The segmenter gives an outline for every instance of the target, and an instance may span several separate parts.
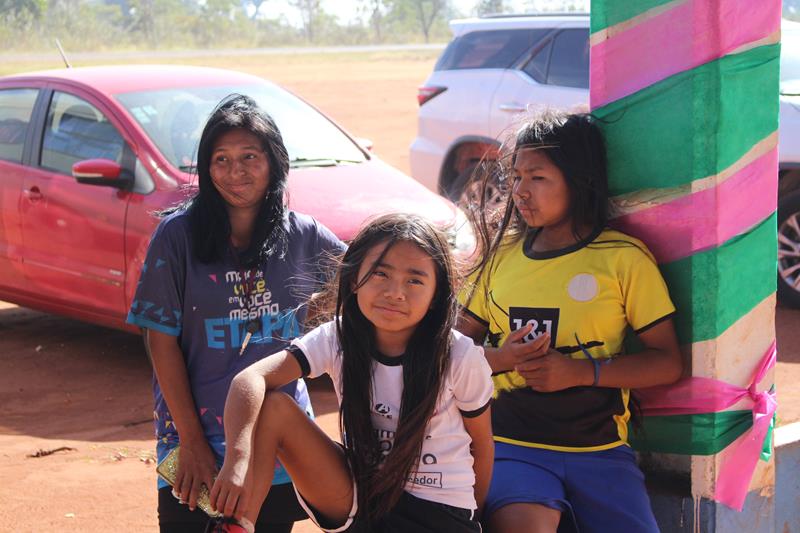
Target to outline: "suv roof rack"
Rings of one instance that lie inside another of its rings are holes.
[[[590,14],[588,11],[582,12],[570,11],[572,12],[537,12],[519,13],[507,14],[497,13],[481,15],[479,18],[484,19],[507,18],[541,17],[568,17],[572,16],[577,17],[587,16]]]

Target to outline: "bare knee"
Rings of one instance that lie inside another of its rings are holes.
[[[525,503],[514,503],[500,508],[491,515],[488,520],[488,533],[556,533],[561,516],[560,511],[539,504]]]

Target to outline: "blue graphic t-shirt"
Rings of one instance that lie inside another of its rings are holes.
[[[153,235],[127,320],[131,324],[177,337],[185,360],[193,397],[204,432],[220,464],[224,456],[224,406],[231,380],[240,371],[255,362],[284,348],[290,340],[300,335],[305,309],[301,306],[312,292],[320,289],[331,263],[328,258],[344,251],[344,245],[333,233],[310,217],[290,211],[284,221],[288,231],[288,246],[285,258],[268,260],[257,269],[247,270],[239,266],[232,249],[221,262],[202,264],[193,257],[188,217],[185,212],[175,213],[162,220]],[[162,460],[178,443],[178,433],[154,375],[155,423],[158,461]],[[313,416],[305,383],[301,379],[282,389],[293,396],[300,406]],[[247,323],[254,320],[258,326],[241,355],[240,350],[247,332]],[[289,477],[280,465],[276,465],[274,484],[289,482]],[[159,478],[159,488],[168,486]]]

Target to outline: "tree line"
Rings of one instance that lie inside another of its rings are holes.
[[[255,47],[315,45],[349,45],[385,43],[446,42],[450,37],[447,21],[459,16],[508,11],[509,6],[502,0],[476,0],[471,13],[460,13],[446,0],[358,0],[358,16],[344,22],[328,10],[321,0],[287,0],[302,23],[290,23],[285,16],[274,16],[274,0],[0,0],[0,51],[26,52],[53,49],[56,37],[68,51],[191,48]]]

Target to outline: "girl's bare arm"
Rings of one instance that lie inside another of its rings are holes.
[[[161,390],[178,433],[181,447],[180,461],[174,489],[179,494],[181,499],[189,504],[190,509],[194,510],[202,483],[211,488],[216,468],[216,460],[203,431],[192,394],[184,357],[178,342],[177,337],[149,329],[144,329],[145,343]]]
[[[597,386],[621,388],[640,388],[673,383],[681,377],[683,370],[682,358],[672,320],[666,320],[639,334],[639,338],[645,346],[644,350],[635,354],[625,355],[609,360],[599,360],[599,373]],[[545,356],[519,364],[516,369],[530,387],[539,392],[552,392],[575,386],[589,386],[593,384],[595,373],[593,363],[586,359],[571,359],[554,350],[550,350]]]
[[[288,351],[284,350],[257,362],[242,371],[234,377],[227,396],[224,413],[224,423],[226,442],[226,448],[223,466],[210,491],[210,500],[213,508],[235,514],[236,518],[241,518],[245,512],[249,511],[245,502],[249,501],[250,491],[246,486],[248,476],[252,478],[251,462],[257,421],[260,415],[267,391],[274,389],[301,377],[302,370],[295,358]]]
[[[226,463],[229,459],[236,462],[249,460],[252,442],[253,430],[267,391],[275,389],[302,377],[302,370],[296,359],[288,351],[284,350],[260,360],[242,371],[234,377],[226,401],[224,415],[224,422],[226,441]]]
[[[637,335],[646,348],[642,351],[634,354],[614,358],[610,363],[601,365],[600,373],[599,386],[627,388],[639,388],[672,383],[678,380],[683,372],[683,362],[673,322],[670,318]]]
[[[471,450],[474,461],[473,467],[476,479],[474,491],[477,505],[477,515],[480,516],[489,488],[492,472],[494,457],[494,445],[492,435],[490,407],[476,417],[463,417],[465,429],[472,439]]]

